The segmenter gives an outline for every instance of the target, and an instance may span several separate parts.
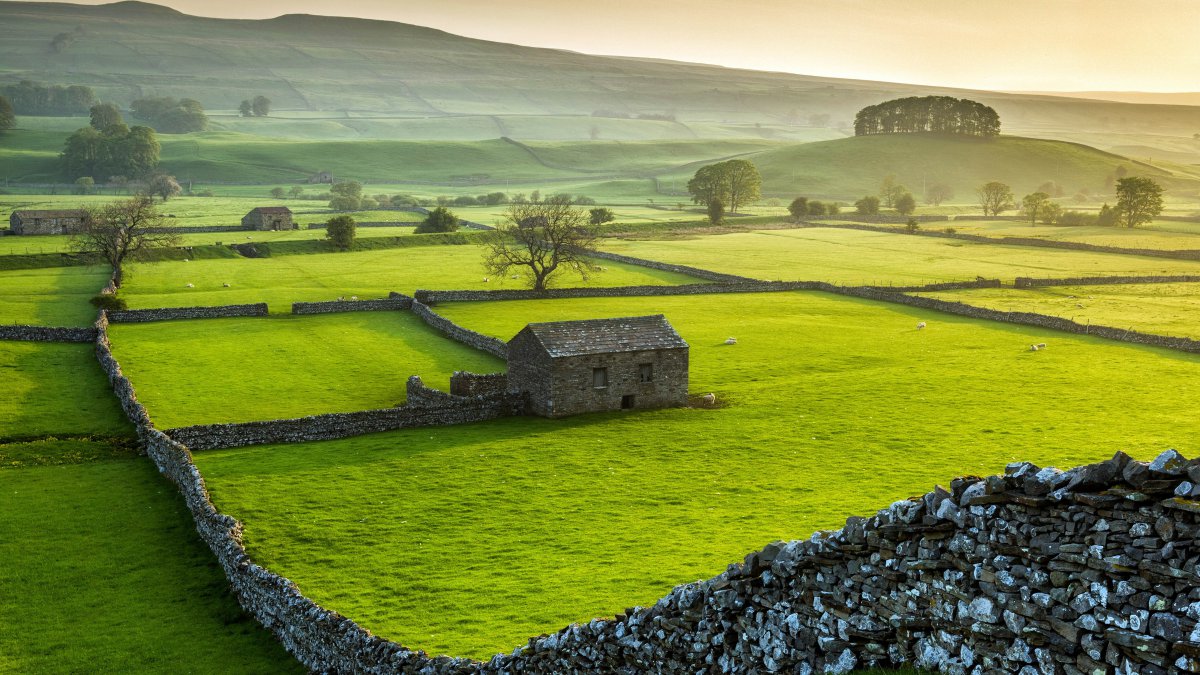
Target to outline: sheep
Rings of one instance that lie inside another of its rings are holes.
[[[1036,344],[1031,344],[1030,347],[1030,351],[1036,352],[1040,349],[1038,345]]]
[[[229,288],[232,286],[228,283],[224,283],[223,286],[225,288]]]
[[[1084,305],[1080,303],[1076,303],[1076,308],[1080,308],[1080,309],[1084,308]]]
[[[350,299],[352,301],[357,301],[358,299],[359,298],[355,295],[352,295]]]
[[[1035,344],[1030,344],[1030,351],[1039,351],[1047,349],[1047,343],[1039,343]]]
[[[187,288],[194,288],[194,284],[192,283],[188,283],[184,286]]]
[[[1045,343],[1039,343],[1035,346],[1037,346],[1039,350],[1043,350],[1047,348],[1047,344]]]
[[[918,330],[922,330],[927,327],[926,326],[926,322],[925,321],[921,321],[917,323],[916,328]]]
[[[724,343],[724,344],[729,345],[734,345],[738,343],[738,340],[734,337],[729,337]]]
[[[710,405],[714,405],[716,401],[715,394],[710,392],[702,397],[702,399],[706,404]]]
[[[484,283],[488,283],[489,282],[489,278],[488,277],[484,277],[483,280]]]

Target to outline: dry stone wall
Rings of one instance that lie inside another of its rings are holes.
[[[96,341],[97,332],[95,328],[52,327],[24,325],[0,325],[0,340],[43,342],[87,343]]]
[[[504,395],[508,390],[506,373],[477,374],[464,371],[455,371],[450,378],[450,391],[452,395],[465,397],[484,396],[495,396]]]
[[[1017,277],[1014,282],[1014,288],[1026,288],[1060,286],[1107,285],[1136,284],[1159,284],[1200,282],[1200,276],[1194,275],[1176,275],[1172,276],[1102,276],[1067,278],[1039,278]]]
[[[389,298],[370,300],[341,300],[317,302],[297,302],[292,304],[292,314],[301,315],[363,311],[411,310],[412,298],[393,293]]]
[[[143,309],[108,311],[108,320],[112,323],[137,323],[189,319],[201,319],[267,316],[269,312],[267,303],[200,307],[187,307]]]
[[[688,266],[657,262],[603,251],[597,251],[589,254],[589,257],[608,260],[682,274],[712,281],[724,283],[731,282],[755,282],[759,280],[741,276],[725,274]]]
[[[507,359],[507,344],[503,341],[471,330],[458,325],[436,313],[426,305],[418,301],[413,301],[411,310],[427,324],[447,337],[479,350],[489,353],[502,359]]]

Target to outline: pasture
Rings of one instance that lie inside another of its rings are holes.
[[[194,530],[192,519],[174,487],[161,477],[148,459],[138,458],[0,469],[0,609],[0,672],[93,672],[220,673],[224,672],[297,673],[304,671],[265,630],[243,613],[229,592],[224,575]],[[9,452],[27,458],[46,452],[45,461],[57,464],[64,453],[81,453],[69,443],[42,443]],[[89,461],[106,454],[84,449]],[[0,445],[0,458],[13,446]]]
[[[1200,261],[1177,260],[1112,254],[986,244],[900,234],[834,229],[789,229],[650,240],[607,239],[601,244],[606,251],[767,280],[815,280],[851,285],[874,284],[900,285],[972,280],[979,276],[1010,281],[1016,276],[1050,277],[1102,275],[1200,274]]]
[[[0,341],[0,379],[4,384],[0,389],[0,409],[6,412],[0,419],[0,440],[35,438],[49,436],[131,436],[133,431],[123,414],[96,359],[91,344],[73,344]]]
[[[521,418],[433,430],[416,429],[327,442],[203,452],[195,455],[219,508],[245,521],[245,539],[256,560],[295,581],[308,596],[411,648],[481,657],[511,649],[532,635],[651,602],[678,583],[709,577],[770,540],[800,538],[965,474],[992,474],[1014,459],[1066,466],[1103,459],[1122,449],[1144,459],[1170,446],[1194,454],[1200,435],[1190,404],[1200,392],[1200,357],[1017,326],[999,325],[823,294],[797,293],[444,304],[438,310],[465,326],[506,339],[527,322],[664,313],[691,345],[692,393],[714,392],[724,407],[587,415],[561,420]],[[1049,342],[1054,349],[1034,354],[1025,350],[1030,342]],[[735,347],[722,344],[730,334],[740,338]]]
[[[23,324],[45,326],[88,326],[95,320],[97,309],[87,302],[109,282],[110,270],[102,266],[90,266],[23,270],[0,271],[0,324]]]
[[[162,428],[211,423],[299,417],[307,415],[391,407],[405,402],[405,383],[410,375],[421,375],[427,386],[448,391],[450,375],[456,370],[493,373],[504,368],[500,360],[440,336],[412,313],[399,311],[181,321],[141,324],[113,324],[109,332],[115,354],[156,424]]]
[[[1200,339],[1200,283],[1148,284],[1049,287],[1028,289],[979,289],[930,293],[923,295],[1000,310],[1033,312],[1070,319],[1080,323],[1132,329],[1139,331],[1164,335]]]
[[[339,297],[380,298],[392,291],[410,293],[420,288],[455,289],[524,288],[521,280],[493,278],[482,267],[482,248],[472,245],[458,245],[259,258],[207,259],[136,264],[129,267],[129,276],[121,292],[131,308],[167,307],[268,302],[273,312],[289,312],[291,302],[335,299]],[[563,272],[555,284],[562,287],[692,283],[698,280],[688,276],[604,261],[605,270],[584,281],[576,274]]]

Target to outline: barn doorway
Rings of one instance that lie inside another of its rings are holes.
[[[621,401],[621,409],[633,409],[635,406],[635,395],[623,395]]]

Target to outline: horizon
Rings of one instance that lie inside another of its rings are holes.
[[[561,7],[547,0],[525,0],[506,6],[501,13],[482,0],[460,0],[425,7],[410,0],[351,0],[332,15],[316,0],[265,0],[250,6],[230,0],[161,0],[154,2],[192,16],[231,19],[267,19],[289,14],[360,18],[422,26],[476,39],[608,56],[668,60],[726,67],[823,77],[1017,93],[1048,94],[1112,93],[1189,94],[1198,92],[1186,73],[1200,67],[1200,51],[1193,48],[1195,25],[1200,25],[1200,5],[1183,0],[1153,0],[1161,11],[1140,11],[1131,16],[1114,0],[1062,0],[1050,7],[1028,0],[1005,2],[1003,13],[996,16],[996,3],[976,3],[966,7],[949,0],[918,0],[901,8],[878,5],[867,0],[808,0],[800,4],[783,0],[758,0],[752,9],[742,5],[730,14],[715,0],[670,0],[648,8],[627,0],[614,0],[613,10],[600,15],[576,4]],[[798,40],[778,42],[762,39],[762,31],[793,24],[800,30]],[[948,61],[946,55],[969,49],[975,59],[964,63]],[[99,6],[112,3],[101,0],[61,3]],[[1109,49],[1109,45],[1127,43],[1126,50]],[[1045,18],[1027,26],[1031,16]],[[1174,66],[1160,67],[1168,57]]]

